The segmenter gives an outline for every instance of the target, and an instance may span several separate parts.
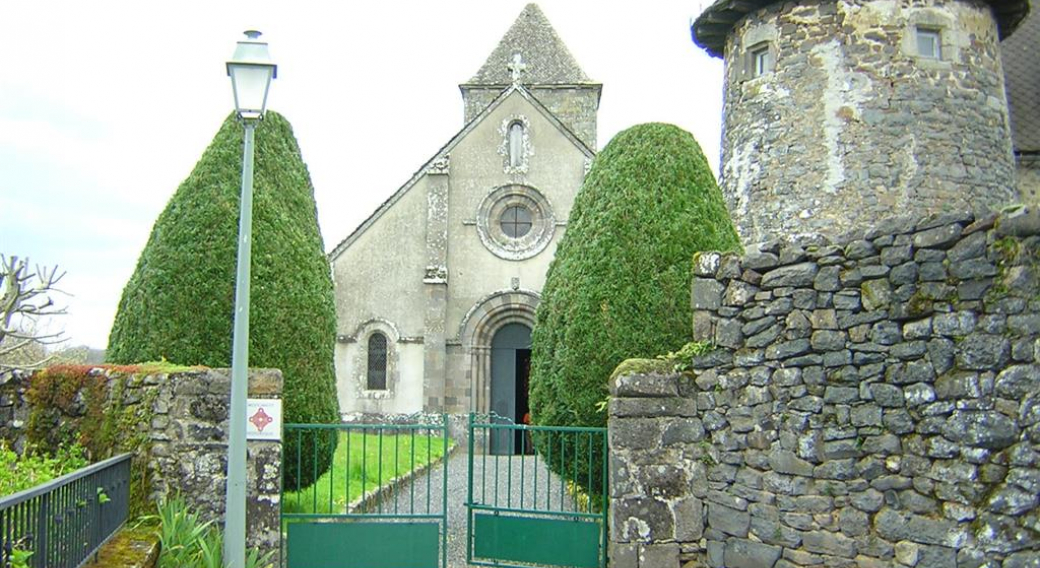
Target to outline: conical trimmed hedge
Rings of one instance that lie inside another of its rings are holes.
[[[124,290],[109,338],[107,357],[112,363],[129,363],[164,359],[181,364],[225,367],[231,364],[233,313],[243,141],[243,128],[233,115],[226,120],[188,178],[180,185],[153,227],[152,233]],[[249,359],[250,367],[280,368],[284,375],[283,420],[287,423],[330,423],[340,421],[334,376],[335,317],[331,276],[318,226],[312,184],[289,122],[271,111],[256,128]],[[307,486],[326,469],[332,448],[318,447],[317,468],[308,443],[301,461],[309,465],[298,478],[292,468],[285,468],[285,487]],[[297,463],[295,440],[287,439],[284,444],[285,463]]]
[[[692,321],[690,294],[692,255],[701,250],[739,250],[739,239],[704,155],[691,134],[673,125],[654,123],[635,126],[618,134],[596,158],[571,211],[567,230],[560,242],[544,286],[532,338],[531,399],[532,420],[539,425],[604,426],[607,414],[598,407],[607,395],[607,382],[614,368],[627,358],[651,357],[678,349],[691,339]],[[575,477],[574,465],[550,464],[567,477]],[[585,485],[587,461],[580,462],[576,480]],[[594,488],[599,479],[599,467],[594,469]]]

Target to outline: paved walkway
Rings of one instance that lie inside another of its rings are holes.
[[[528,509],[574,510],[575,506],[558,477],[550,473],[540,458],[533,456],[488,456],[474,455],[474,502],[495,506]],[[467,519],[466,502],[468,495],[468,457],[465,447],[456,447],[449,457],[447,465],[448,473],[447,494],[448,516],[448,565],[452,568],[466,567],[466,543]],[[418,514],[427,514],[427,496],[429,496],[429,513],[441,513],[444,468],[443,464],[439,464],[402,486],[382,504],[382,512],[389,513],[406,513],[413,511]]]

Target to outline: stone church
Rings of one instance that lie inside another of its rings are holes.
[[[594,155],[601,85],[587,78],[538,7],[532,3],[525,8],[477,73],[460,87],[464,103],[464,127],[331,253],[338,324],[335,359],[339,402],[343,415],[491,411],[520,421],[526,413],[531,328],[549,264],[566,226],[572,203]]]

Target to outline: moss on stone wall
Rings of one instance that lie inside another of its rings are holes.
[[[673,372],[674,363],[663,359],[650,359],[634,358],[622,361],[611,374],[610,381],[615,381],[618,376],[648,374],[667,374]]]
[[[33,446],[51,452],[75,442],[85,448],[91,461],[97,462],[122,453],[132,453],[131,474],[131,512],[138,515],[147,509],[147,497],[151,490],[147,465],[150,455],[149,425],[153,417],[154,389],[140,389],[140,377],[161,368],[171,368],[163,364],[134,366],[57,365],[35,373],[26,392],[26,401],[30,408],[26,429],[26,441]]]

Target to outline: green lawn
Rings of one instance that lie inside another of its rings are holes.
[[[338,431],[339,441],[330,470],[318,479],[314,486],[298,491],[284,491],[283,496],[283,512],[296,513],[338,514],[347,513],[347,505],[358,500],[365,493],[369,493],[403,475],[441,457],[445,449],[445,438],[412,431],[384,432],[382,437],[375,433],[364,434],[357,431]]]

